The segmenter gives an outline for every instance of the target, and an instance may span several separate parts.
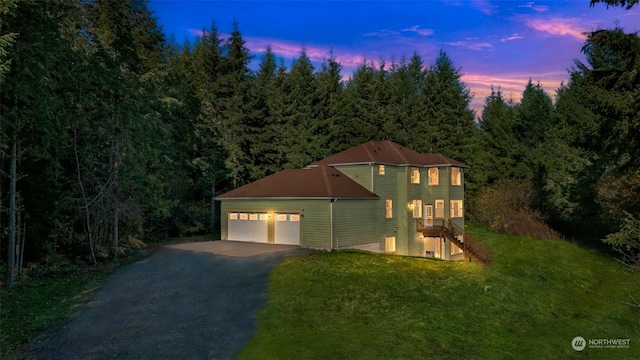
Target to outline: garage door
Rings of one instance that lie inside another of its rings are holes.
[[[291,214],[275,214],[274,236],[275,238],[274,242],[278,244],[300,245],[300,214]]]
[[[228,214],[228,240],[266,243],[268,240],[268,217],[266,213],[238,213],[232,212]]]

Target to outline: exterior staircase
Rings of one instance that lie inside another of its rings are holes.
[[[423,219],[417,219],[417,231],[425,236],[436,236],[446,238],[461,249],[462,249],[465,255],[465,258],[470,258],[482,265],[487,266],[491,266],[493,262],[492,253],[488,248],[468,234],[465,234],[463,229],[460,228],[449,220],[443,220],[439,223],[434,223],[430,225],[425,225]],[[460,235],[464,235],[462,241],[457,237]]]

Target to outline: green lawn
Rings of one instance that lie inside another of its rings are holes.
[[[566,241],[545,241],[494,233],[484,227],[473,224],[466,229],[494,252],[494,267],[482,267],[471,263],[451,262],[350,251],[329,252],[285,259],[272,273],[268,291],[269,301],[259,316],[258,331],[238,357],[242,359],[392,359],[407,358],[424,359],[441,358],[486,359],[537,358],[577,358],[640,359],[640,309],[617,302],[631,300],[626,292],[640,300],[640,274],[629,272],[610,258]],[[586,339],[615,338],[631,339],[629,349],[586,349],[579,353],[572,349],[571,340],[578,335]]]
[[[3,289],[0,294],[0,359],[9,359],[18,347],[30,341],[41,332],[67,318],[76,307],[86,302],[94,292],[100,286],[110,270],[101,268],[99,270],[77,274],[19,283],[10,289]]]

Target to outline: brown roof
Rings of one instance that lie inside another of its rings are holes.
[[[283,170],[218,196],[216,199],[283,198],[344,198],[377,199],[378,197],[339,171],[329,166],[320,165],[312,168]]]
[[[314,163],[311,165],[335,165],[372,163],[396,165],[403,165],[426,166],[450,165],[460,167],[469,167],[463,163],[439,154],[421,154],[417,152],[390,141],[371,141],[341,152]]]

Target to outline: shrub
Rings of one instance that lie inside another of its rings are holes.
[[[607,235],[602,241],[613,246],[615,250],[619,252],[622,256],[622,261],[626,264],[637,270],[640,270],[640,219],[636,219],[632,214],[625,212],[625,217],[622,226],[618,232]]]
[[[540,214],[531,208],[533,193],[532,186],[524,180],[506,179],[500,181],[495,184],[480,191],[472,212],[474,218],[495,230],[514,235],[528,236],[540,239],[555,239],[562,236],[548,226]]]

